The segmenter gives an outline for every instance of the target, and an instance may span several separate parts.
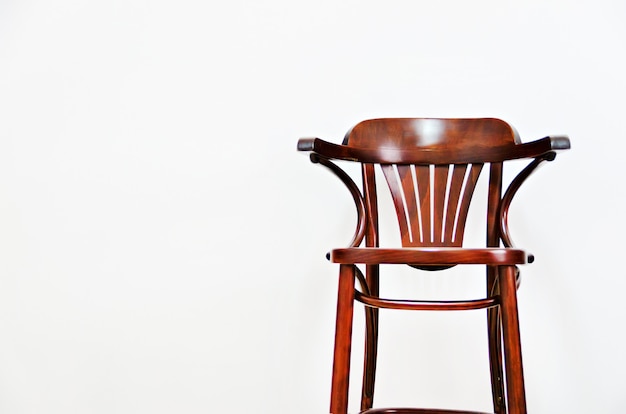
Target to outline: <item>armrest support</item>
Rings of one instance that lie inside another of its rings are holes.
[[[358,187],[347,173],[328,159],[313,152],[310,156],[312,162],[321,164],[331,170],[344,184],[352,195],[357,211],[357,223],[354,235],[349,245],[351,247],[356,247],[360,245],[364,237],[367,226],[367,216],[365,202]]]
[[[501,201],[499,209],[500,229],[501,237],[505,247],[514,247],[509,231],[508,222],[508,213],[510,205],[515,195],[521,186],[532,173],[545,161],[553,161],[556,156],[556,151],[558,151],[570,149],[570,142],[568,136],[549,136],[527,144],[521,144],[520,149],[527,154],[525,157],[534,157],[534,160],[529,164],[512,180]],[[529,262],[533,261],[534,257],[530,254]]]

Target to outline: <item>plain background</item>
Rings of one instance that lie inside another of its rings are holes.
[[[287,1],[81,1],[3,0],[0,4],[0,413],[325,413],[328,405],[337,268],[324,260],[324,253],[349,241],[355,216],[349,196],[331,175],[294,150],[300,136],[318,136],[337,143],[357,121],[374,117],[501,117],[515,126],[525,141],[551,134],[570,134],[574,148],[537,173],[517,198],[510,217],[515,239],[538,256],[535,264],[524,268],[524,281],[519,294],[529,410],[533,413],[623,413],[626,409],[623,374],[626,367],[624,329],[623,215],[625,192],[623,183],[626,46],[626,4],[622,1]],[[388,315],[384,320],[378,405],[419,405],[490,410],[483,313],[470,313],[460,318]],[[389,276],[388,289],[404,292],[420,288],[427,295],[437,287],[480,289],[480,276],[470,282],[453,283],[430,277]],[[361,310],[357,310],[357,333],[362,325]]]

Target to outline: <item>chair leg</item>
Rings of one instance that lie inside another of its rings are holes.
[[[495,414],[506,414],[506,407],[504,399],[504,388],[502,359],[500,319],[499,308],[488,309],[488,326],[489,348],[490,367],[492,390],[493,404]]]
[[[503,365],[502,360],[502,344],[500,311],[499,307],[487,308],[488,330],[489,358],[492,390],[493,405],[495,414],[505,414],[506,410],[504,384]],[[497,267],[489,266],[487,270],[487,296],[494,296],[499,295],[499,290],[497,274]]]
[[[364,364],[362,390],[361,397],[361,412],[372,408],[375,383],[378,342],[378,332],[379,308],[365,307],[366,327],[366,336],[364,358]],[[379,269],[377,265],[369,265],[367,268],[367,281],[369,293],[374,296],[378,296],[379,292]]]
[[[361,402],[361,410],[363,411],[372,408],[373,404],[373,399],[375,380],[377,356],[378,322],[378,309],[366,307],[366,336],[364,362],[364,367]]]
[[[516,290],[516,274],[514,266],[501,266],[499,274],[499,279],[501,299],[501,309],[506,379],[507,401],[509,410],[509,414],[526,414],[526,407],[522,361]]]
[[[332,382],[330,412],[332,414],[347,414],[348,406],[348,394],[350,367],[351,344],[354,298],[355,271],[353,265],[347,265],[341,264],[340,269],[335,338]]]

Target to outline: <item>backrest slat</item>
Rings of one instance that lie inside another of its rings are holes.
[[[434,176],[432,179],[430,188],[431,198],[431,202],[434,206],[433,215],[433,224],[431,228],[430,242],[435,246],[444,244],[442,238],[442,232],[444,227],[446,211],[445,212],[444,206],[447,200],[446,188],[448,180],[449,165],[436,165],[429,169]]]
[[[413,242],[413,231],[409,224],[412,211],[409,208],[409,203],[411,203],[411,207],[415,207],[413,202],[412,204],[410,198],[407,203],[404,188],[403,181],[406,182],[406,173],[403,178],[398,170],[396,165],[382,165],[381,167],[386,179],[393,197],[393,200],[396,211],[404,246],[407,242],[410,246]],[[405,171],[403,167],[403,174]]]
[[[430,240],[431,230],[431,213],[430,190],[430,170],[428,165],[415,165],[416,187],[419,191],[414,196],[419,199],[420,213],[418,224],[420,227],[420,235],[421,233],[420,243],[425,243]]]
[[[466,172],[462,186],[459,192],[461,198],[459,201],[455,219],[456,222],[454,228],[456,233],[450,238],[452,246],[461,246],[462,244],[466,220],[472,196],[482,169],[483,164],[469,164]]]
[[[444,236],[445,240],[451,240],[453,244],[457,233],[458,217],[459,209],[461,208],[460,203],[462,200],[461,192],[463,188],[463,184],[466,176],[466,171],[468,171],[468,165],[452,165],[453,172],[452,173],[452,177],[450,181],[449,196],[448,202]]]
[[[388,184],[398,219],[403,246],[462,246],[463,231],[471,199],[482,165],[406,165],[384,164],[381,168]]]

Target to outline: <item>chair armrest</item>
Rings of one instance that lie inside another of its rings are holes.
[[[514,149],[511,150],[511,155],[509,159],[532,158],[540,157],[550,161],[554,159],[557,151],[567,150],[571,148],[569,137],[565,135],[555,135],[553,136],[549,136],[527,143],[517,144]]]
[[[566,150],[571,148],[570,140],[568,136],[566,135],[553,135],[555,136],[551,136],[545,137],[550,140],[553,150]]]
[[[328,159],[335,159],[353,161],[359,161],[358,153],[355,149],[347,146],[334,144],[323,140],[319,138],[302,138],[298,140],[297,149],[298,151],[309,152],[313,153]]]
[[[309,152],[328,159],[333,159],[374,163],[394,163],[401,164],[422,163],[426,164],[451,163],[498,162],[515,159],[540,157],[550,161],[555,157],[557,151],[570,149],[570,142],[568,136],[550,136],[527,143],[514,144],[491,148],[470,147],[456,151],[452,157],[448,149],[430,149],[366,148],[352,147],[345,145],[333,144],[318,138],[300,138],[297,147],[298,151]]]

